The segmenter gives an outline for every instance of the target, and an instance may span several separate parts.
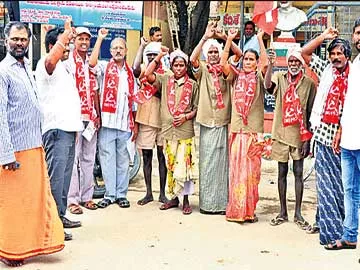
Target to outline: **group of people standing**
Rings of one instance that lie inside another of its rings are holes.
[[[288,221],[286,193],[289,157],[293,160],[296,199],[294,221],[301,229],[308,229],[310,225],[301,215],[303,191],[303,160],[309,154],[312,132],[317,145],[316,168],[318,203],[316,225],[320,232],[320,242],[327,249],[356,248],[358,223],[360,146],[356,137],[358,128],[353,117],[358,114],[356,83],[359,57],[351,64],[350,42],[337,38],[337,30],[330,28],[302,48],[290,49],[286,57],[288,68],[283,72],[273,72],[276,55],[271,47],[266,53],[262,30],[257,34],[258,48],[248,48],[243,52],[233,41],[238,35],[237,29],[230,29],[227,35],[218,29],[215,22],[209,23],[202,38],[190,57],[178,49],[171,52],[161,44],[161,29],[155,26],[150,29],[150,40],[142,36],[138,51],[132,66],[126,62],[127,42],[121,38],[113,39],[109,48],[112,58],[108,61],[98,61],[102,42],[108,34],[108,29],[100,29],[92,53],[88,56],[91,34],[86,27],[73,28],[69,19],[62,28],[55,28],[48,31],[45,38],[46,55],[38,62],[34,79],[26,56],[31,35],[27,26],[19,22],[10,22],[4,29],[8,54],[0,64],[0,177],[0,259],[9,266],[21,266],[25,258],[60,251],[64,246],[64,240],[71,240],[73,236],[62,229],[82,226],[80,222],[67,219],[65,215],[67,209],[73,214],[83,214],[82,207],[93,210],[115,204],[123,208],[131,207],[127,195],[129,180],[128,169],[130,160],[127,143],[130,138],[142,151],[144,176],[147,190],[145,197],[138,201],[138,206],[154,201],[151,182],[153,151],[155,145],[159,163],[161,211],[178,207],[182,196],[182,213],[186,215],[193,213],[189,197],[194,192],[196,180],[199,180],[199,205],[201,214],[224,214],[228,221],[257,223],[256,208],[259,197],[258,187],[261,170],[261,156],[264,146],[264,93],[274,94],[276,101],[272,133],[272,158],[278,162],[278,189],[280,201],[280,213],[269,222],[276,226]],[[93,203],[93,169],[97,147],[106,189],[105,197],[98,203]],[[330,63],[324,63],[311,53],[326,39],[333,39],[328,48]],[[315,82],[304,73],[304,66],[311,61],[310,67],[322,66],[318,92]],[[356,48],[360,51],[360,19],[354,25],[353,37]],[[200,124],[199,160],[196,155],[194,122]],[[73,40],[75,48],[71,51],[69,45]],[[166,181],[168,185],[168,199],[165,192]],[[225,41],[224,48],[217,40]],[[206,61],[199,60],[201,53]]]

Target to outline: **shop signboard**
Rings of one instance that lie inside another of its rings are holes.
[[[75,26],[97,27],[116,28],[130,30],[142,30],[142,17],[143,1],[19,1],[20,15],[21,22],[48,24],[62,24],[67,18],[71,18]]]

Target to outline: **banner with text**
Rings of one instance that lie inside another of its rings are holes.
[[[21,22],[52,24],[62,24],[67,18],[71,18],[75,26],[100,27],[136,30],[142,30],[142,17],[143,1],[19,1],[20,15]]]

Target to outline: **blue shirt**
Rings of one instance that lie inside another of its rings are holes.
[[[12,56],[8,53],[4,59],[0,63],[0,165],[7,164],[16,161],[14,152],[36,148],[42,146],[41,135],[41,116],[40,109],[36,94],[36,84],[31,71],[29,60],[24,57],[24,64],[20,63]]]
[[[243,54],[246,50],[251,49],[252,49],[256,51],[260,56],[260,47],[257,36],[255,33],[245,44],[246,39],[244,35],[243,42],[243,50],[242,48]],[[240,41],[239,43],[239,48],[240,46]]]

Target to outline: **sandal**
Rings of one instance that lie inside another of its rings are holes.
[[[13,260],[2,258],[0,258],[1,263],[2,262],[6,265],[10,267],[19,267],[23,265],[24,264],[24,260]]]
[[[177,202],[175,202],[171,200],[167,202],[162,204],[159,209],[162,210],[167,210],[171,208],[177,208],[179,204],[178,200]]]
[[[90,200],[90,201],[80,203],[80,205],[86,208],[87,209],[92,210],[96,210],[98,207],[94,202]]]
[[[190,205],[186,205],[188,206],[183,206],[183,208],[182,212],[184,215],[188,215],[192,213],[192,209]]]
[[[308,227],[306,231],[307,234],[315,234],[320,232],[320,231],[319,227],[315,224],[313,225]]]
[[[270,223],[271,224],[269,225],[276,226],[288,221],[288,218],[285,218],[278,216],[275,218],[271,219]]]
[[[255,214],[254,218],[246,220],[246,222],[253,223],[254,223],[258,222],[258,218]]]
[[[103,198],[105,199],[103,199],[99,202],[97,204],[99,208],[105,208],[109,206],[111,203],[112,205],[112,203],[110,199]]]
[[[83,214],[83,211],[79,205],[75,204],[71,204],[68,207],[68,211],[69,209],[70,213],[75,214]]]
[[[129,208],[130,206],[130,205],[129,201],[125,198],[120,198],[116,200],[115,203],[116,203],[120,206],[118,207],[125,208]]]
[[[299,220],[295,218],[294,217],[294,222],[300,229],[308,231],[311,226],[306,220]]]
[[[328,250],[333,250],[350,249],[356,249],[357,245],[356,243],[349,244],[344,240],[338,240],[331,242],[331,243],[324,246],[325,249]]]

